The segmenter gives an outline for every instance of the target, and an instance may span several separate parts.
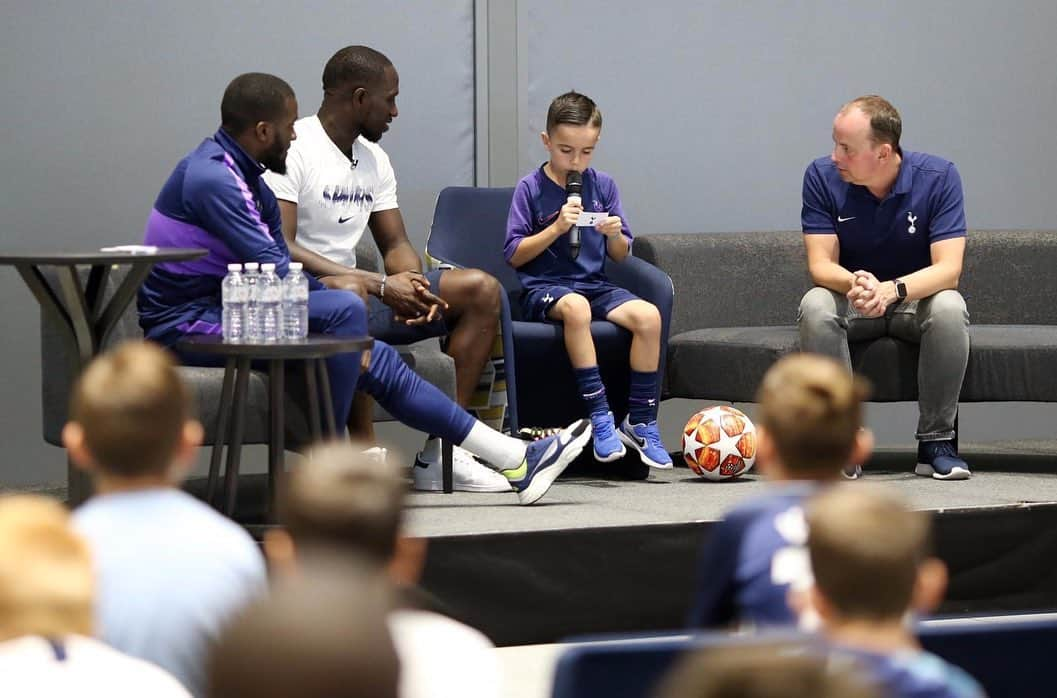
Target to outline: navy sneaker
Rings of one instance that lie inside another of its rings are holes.
[[[951,440],[942,440],[940,441],[923,441],[918,443],[918,453],[915,474],[923,476],[930,476],[935,479],[944,480],[965,480],[971,477],[970,469],[966,462],[960,458]]]
[[[856,480],[861,478],[862,474],[862,467],[859,463],[854,465],[846,466],[842,471],[843,478],[847,480]]]
[[[673,467],[672,461],[661,440],[656,420],[643,424],[631,424],[626,416],[619,428],[618,435],[622,441],[639,452],[641,461],[651,467],[659,469],[669,469]]]
[[[517,493],[520,503],[526,505],[536,502],[547,492],[553,482],[580,453],[590,438],[592,432],[589,420],[581,419],[555,435],[527,444],[525,458],[517,469],[500,471]]]
[[[607,412],[603,414],[591,416],[593,449],[595,459],[600,462],[611,462],[620,458],[626,454],[626,449],[623,443],[617,435],[612,412]]]

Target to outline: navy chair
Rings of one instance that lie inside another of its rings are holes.
[[[503,248],[507,218],[514,188],[448,187],[440,192],[426,246],[427,255],[438,261],[457,267],[478,268],[496,277],[506,292],[502,300],[502,332],[510,427],[515,432],[521,427],[561,427],[585,415],[564,345],[562,327],[557,324],[521,321],[519,300],[522,288],[515,270],[504,260]],[[662,319],[660,376],[664,374],[668,332],[675,291],[668,275],[643,260],[630,256],[624,262],[607,262],[606,273],[610,280],[657,306]],[[626,414],[628,402],[630,333],[609,322],[595,320],[591,327],[597,350],[600,370],[615,417],[619,422]]]
[[[917,636],[925,649],[962,668],[977,679],[991,697],[1014,696],[1021,698],[1052,696],[1057,690],[1054,686],[1053,648],[1057,646],[1057,614],[1048,614],[985,618],[964,618],[921,622],[917,628]]]
[[[757,635],[733,635],[721,632],[595,641],[582,644],[572,644],[559,655],[555,668],[552,698],[585,698],[599,696],[619,696],[623,698],[648,698],[654,695],[660,681],[684,654],[707,647],[744,645],[748,646],[803,647],[806,652],[817,647],[811,638],[794,632],[776,631]]]

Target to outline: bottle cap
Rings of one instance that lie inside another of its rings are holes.
[[[227,270],[233,272],[242,270],[242,264],[237,263],[227,264]]]
[[[248,271],[255,271],[259,269],[259,264],[255,262],[246,262],[244,265],[244,269]]]
[[[261,271],[274,271],[276,266],[274,263],[262,263],[261,266]]]
[[[289,267],[290,271],[302,271],[303,267],[303,263],[297,262],[290,262]]]

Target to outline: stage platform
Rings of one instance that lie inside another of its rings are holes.
[[[482,630],[499,646],[551,643],[570,636],[611,632],[648,632],[681,628],[692,595],[698,551],[712,524],[737,503],[763,492],[768,485],[753,474],[725,484],[702,481],[685,467],[653,472],[642,482],[598,475],[561,478],[536,506],[520,507],[514,494],[414,493],[409,497],[408,532],[429,539],[429,553],[422,587],[438,608]],[[943,482],[912,475],[915,454],[907,449],[879,450],[867,466],[864,482],[884,483],[902,493],[912,507],[933,512],[937,552],[949,564],[953,578],[942,613],[974,615],[1057,610],[1057,440],[962,444],[962,452],[973,467],[973,478],[962,482]],[[241,477],[237,518],[258,536],[264,520],[265,478],[257,473]],[[196,477],[186,484],[189,491],[202,497],[206,480]],[[64,487],[42,490],[61,499]]]
[[[697,552],[711,524],[737,503],[765,491],[767,484],[753,474],[733,482],[713,483],[701,480],[684,467],[670,471],[653,471],[647,481],[630,481],[597,477],[573,477],[559,480],[537,506],[519,507],[514,494],[413,494],[410,499],[409,533],[430,538],[429,556],[423,585],[444,610],[482,630],[501,646],[553,642],[569,635],[660,630],[681,627],[691,597]],[[1057,609],[1057,476],[1057,462],[1052,453],[993,454],[965,445],[963,451],[975,468],[971,481],[943,482],[912,475],[914,454],[902,450],[876,453],[863,481],[886,484],[902,493],[913,507],[934,513],[937,553],[949,563],[953,579],[942,613],[979,614]]]

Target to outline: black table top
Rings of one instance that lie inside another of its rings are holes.
[[[95,265],[153,263],[165,261],[179,261],[198,258],[207,254],[207,250],[199,248],[180,248],[160,247],[155,251],[138,252],[120,251],[64,251],[46,250],[0,251],[0,265]]]
[[[308,359],[325,357],[340,353],[366,350],[373,346],[374,339],[370,337],[337,337],[330,335],[311,335],[303,340],[286,340],[276,343],[226,343],[220,335],[187,335],[177,343],[177,347],[183,352],[230,356],[248,356],[254,359]]]

